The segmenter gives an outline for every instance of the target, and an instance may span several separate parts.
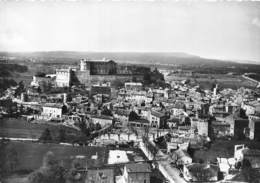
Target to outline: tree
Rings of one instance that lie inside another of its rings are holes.
[[[52,152],[47,152],[43,159],[43,163],[41,167],[37,170],[31,173],[28,177],[28,182],[31,183],[65,183],[66,179],[65,180],[66,173],[65,169],[61,166],[59,161],[57,160]]]
[[[89,136],[90,135],[90,131],[88,127],[87,129],[86,123],[83,121],[82,120],[79,124],[79,127],[81,131],[85,136]]]
[[[132,121],[140,119],[140,117],[136,112],[132,111],[131,111],[129,115],[129,121]]]
[[[51,91],[52,85],[50,82],[47,81],[43,81],[39,83],[39,85],[40,91],[44,93],[44,92],[48,92]]]
[[[95,125],[95,129],[96,131],[101,129],[102,128],[100,124],[101,123],[96,123]]]
[[[25,87],[23,81],[21,81],[18,83],[18,87],[15,92],[15,96],[17,96],[21,95],[22,92],[25,92]]]
[[[52,141],[52,137],[49,129],[47,128],[46,128],[41,135],[39,139],[39,140],[45,142],[43,143],[48,142]]]
[[[72,163],[72,165],[69,171],[67,172],[66,177],[66,183],[78,183],[82,182],[82,177],[78,171],[76,171],[80,168],[85,168],[81,166],[82,162],[80,159],[74,159]]]
[[[40,77],[45,77],[46,75],[46,73],[39,71],[38,70],[35,76]]]
[[[242,118],[247,118],[246,111],[245,110],[241,108],[239,111],[239,116]]]
[[[106,107],[105,106],[101,113],[102,115],[113,116],[112,112]]]

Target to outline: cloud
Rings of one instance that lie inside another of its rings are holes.
[[[259,29],[260,27],[260,19],[257,17],[252,20],[252,24],[258,27]]]

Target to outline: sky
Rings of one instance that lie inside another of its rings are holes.
[[[260,2],[229,2],[219,1],[215,2],[205,1],[174,1],[160,0],[156,1],[152,0],[143,1],[111,0],[65,1],[60,0],[52,1],[27,1],[0,1],[0,51],[55,51],[59,50],[72,51],[133,52],[183,52],[203,57],[210,58],[241,60],[250,60],[260,63]]]

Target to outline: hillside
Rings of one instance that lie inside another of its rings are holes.
[[[214,59],[208,59],[193,55],[185,53],[179,52],[83,52],[61,51],[52,51],[50,52],[30,52],[24,53],[14,52],[10,53],[4,52],[0,52],[0,56],[17,57],[27,59],[33,59],[37,62],[75,62],[82,58],[100,59],[105,58],[111,59],[121,63],[152,64],[160,64],[183,65],[205,65],[203,64],[210,65],[231,65],[235,63],[228,61],[222,61]]]

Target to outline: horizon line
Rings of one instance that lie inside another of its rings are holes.
[[[186,54],[187,56],[200,58],[202,59],[206,59],[223,61],[241,63],[256,64],[260,64],[260,60],[244,59],[238,59],[226,58],[208,57],[200,56],[196,54],[184,52],[185,51],[135,51],[121,51],[123,50],[115,51],[106,51],[88,50],[84,51],[68,50],[46,50],[28,51],[4,51],[0,50],[0,53],[30,53],[49,52],[63,52],[88,53],[86,52],[93,53],[163,53],[179,53]]]

